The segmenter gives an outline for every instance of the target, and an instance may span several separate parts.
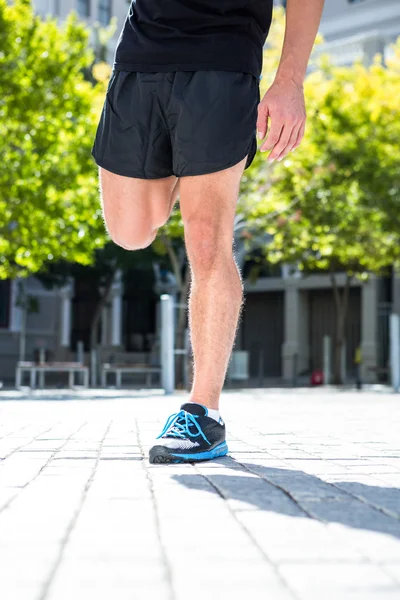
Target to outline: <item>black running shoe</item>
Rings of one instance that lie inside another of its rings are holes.
[[[158,438],[161,442],[151,447],[149,455],[150,463],[175,463],[205,461],[226,455],[229,451],[225,439],[225,425],[221,418],[219,422],[207,416],[208,412],[206,407],[198,404],[187,403],[182,405],[180,412],[174,414],[169,417],[163,430]]]

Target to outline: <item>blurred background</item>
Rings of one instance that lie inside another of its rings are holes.
[[[130,3],[124,0],[19,0],[0,2],[0,378],[5,386],[14,386],[17,365],[58,364],[46,376],[47,385],[65,385],[65,374],[72,363],[91,368],[91,385],[105,384],[104,373],[120,366],[129,386],[162,385],[162,335],[171,324],[163,320],[160,296],[167,293],[173,300],[174,385],[179,388],[189,387],[191,376],[186,301],[190,283],[179,206],[150,249],[130,254],[110,243],[105,232],[98,199],[97,171],[90,152],[112,66],[114,49]],[[400,314],[400,76],[400,3],[396,0],[328,0],[305,86],[309,120],[304,144],[282,163],[270,166],[260,153],[243,179],[235,226],[235,251],[244,281],[246,301],[225,386],[306,385],[324,383],[344,384],[390,382],[390,316]],[[273,29],[266,48],[261,86],[264,92],[274,75],[282,42],[285,2],[276,2]]]

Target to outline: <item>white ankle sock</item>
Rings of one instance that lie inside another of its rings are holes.
[[[208,414],[207,416],[213,419],[218,422],[220,421],[220,414],[219,410],[207,408]]]
[[[220,415],[219,410],[207,408],[207,416],[213,419],[218,422],[220,421]],[[189,403],[194,404],[199,404],[201,403],[189,401]]]

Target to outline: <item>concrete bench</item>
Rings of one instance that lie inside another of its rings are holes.
[[[142,364],[114,364],[106,363],[102,365],[101,374],[101,381],[102,387],[107,387],[107,377],[109,373],[115,373],[116,388],[120,388],[122,384],[122,374],[144,374],[146,377],[146,383],[147,387],[151,387],[152,377],[153,374],[159,374],[161,371],[161,367]]]
[[[19,361],[17,364],[16,373],[16,388],[18,389],[22,387],[22,383],[23,373],[26,372],[30,373],[30,386],[32,389],[36,388],[37,375],[39,375],[39,388],[44,388],[45,382],[45,373],[50,372],[66,372],[69,376],[68,380],[69,384],[69,387],[74,387],[74,379],[75,373],[83,373],[83,387],[88,388],[89,386],[89,369],[80,363],[72,362],[63,362],[41,363]]]

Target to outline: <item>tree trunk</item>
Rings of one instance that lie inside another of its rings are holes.
[[[342,384],[341,362],[342,350],[345,340],[345,329],[347,317],[349,301],[349,296],[351,277],[350,275],[346,275],[346,283],[342,293],[340,291],[338,287],[335,274],[331,272],[331,277],[336,309],[336,327],[334,349],[333,382],[336,386]]]

